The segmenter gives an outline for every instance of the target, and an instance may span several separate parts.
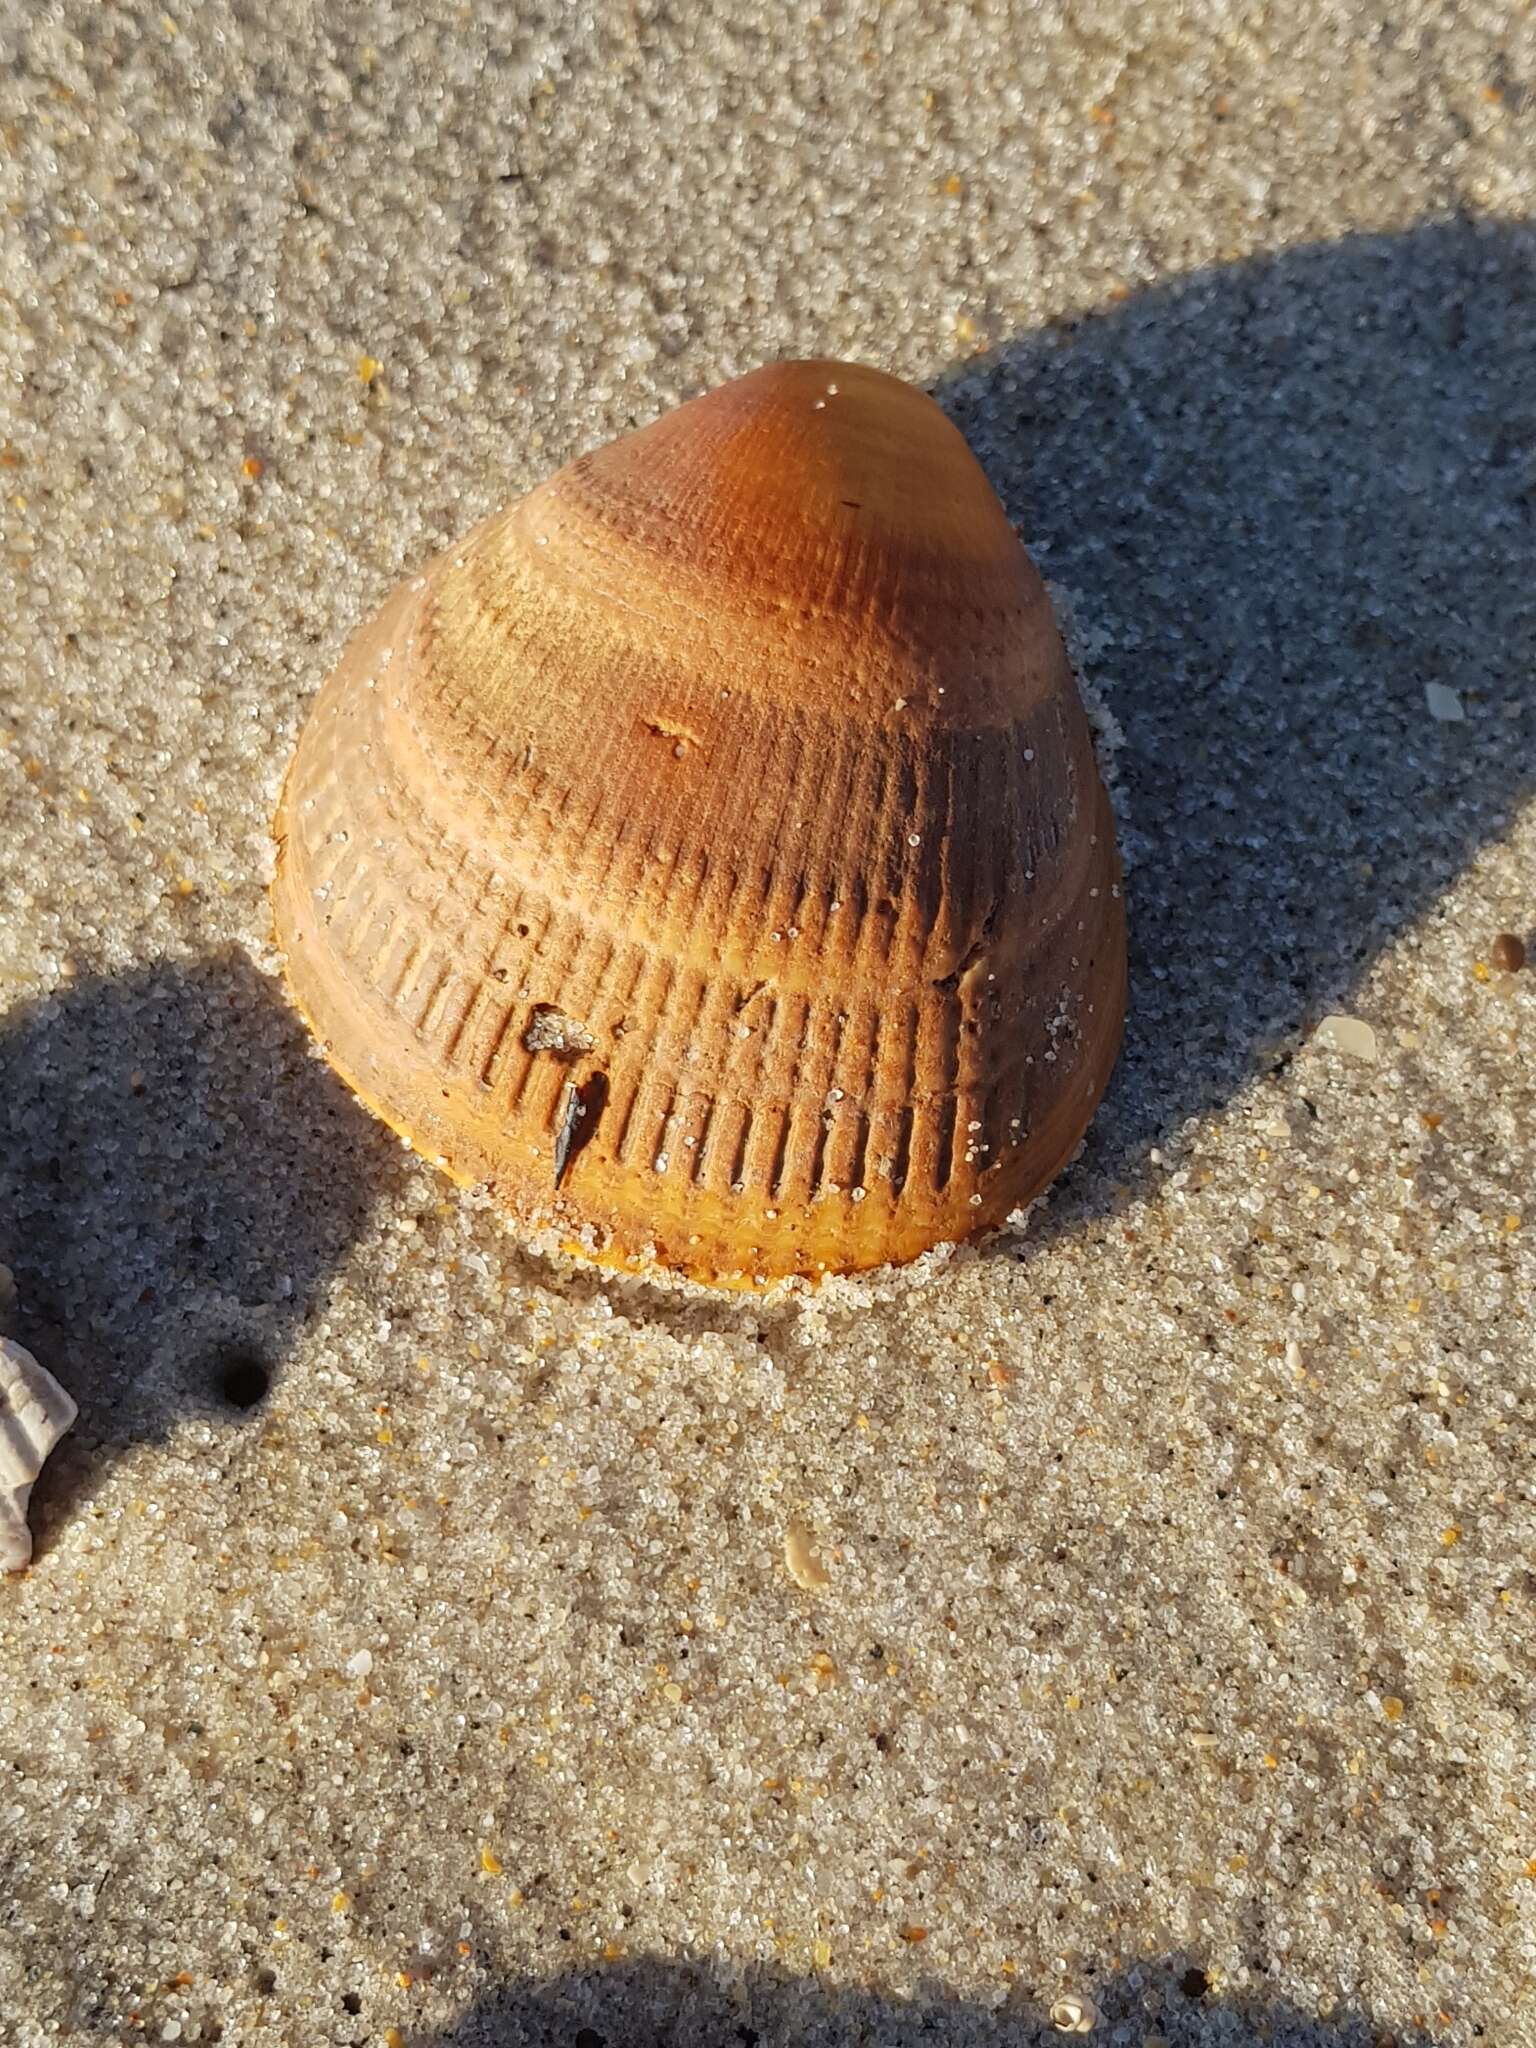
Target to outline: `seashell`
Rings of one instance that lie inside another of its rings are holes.
[[[961,435],[928,397],[879,371],[832,362],[784,362],[747,375],[572,463],[403,584],[345,650],[304,727],[278,809],[274,915],[291,991],[332,1063],[368,1105],[460,1181],[486,1184],[523,1227],[559,1230],[570,1248],[630,1269],[654,1262],[724,1287],[894,1263],[998,1225],[1053,1177],[1078,1144],[1112,1069],[1123,1021],[1126,952],[1113,821],[1076,685],[1041,581]]]
[[[26,1349],[10,1340],[0,1339],[0,1572],[19,1570],[30,1562],[33,1544],[26,1516],[33,1484],[56,1443],[76,1420],[78,1409],[72,1398]]]

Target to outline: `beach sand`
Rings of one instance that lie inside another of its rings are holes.
[[[1494,936],[1536,923],[1536,14],[1495,0],[1225,4],[532,6],[0,0],[3,701],[0,705],[0,1256],[15,1276],[0,1312],[82,1410],[36,1491],[34,1567],[0,1583],[0,2042],[752,2047],[1032,2042],[1063,1995],[1094,2000],[1111,2043],[1529,2043],[1536,1954],[1532,1481],[1536,976],[1491,965]],[[719,1299],[543,1260],[356,1109],[283,1001],[267,924],[268,818],[304,710],[347,633],[408,569],[573,453],[763,359],[814,353],[871,361],[933,388],[965,430],[1071,616],[1085,677],[1113,720],[1133,947],[1128,1045],[1087,1147],[1019,1238],[805,1300]],[[1318,1038],[1330,1012],[1373,1027],[1374,1060]],[[828,1580],[808,1589],[785,1566],[799,1524]]]

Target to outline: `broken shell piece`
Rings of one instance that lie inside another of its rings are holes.
[[[1099,2011],[1093,2001],[1085,1995],[1075,1994],[1058,1999],[1050,2008],[1051,2025],[1059,2032],[1085,2034],[1091,2031],[1099,2018]]]
[[[1343,1014],[1332,1014],[1321,1019],[1314,1035],[1317,1044],[1368,1063],[1377,1060],[1377,1040],[1373,1026],[1361,1019]]]
[[[799,1587],[811,1591],[823,1589],[830,1584],[830,1576],[815,1555],[810,1535],[802,1523],[794,1522],[788,1528],[784,1543],[784,1556],[786,1568]]]
[[[747,375],[572,463],[406,582],[350,642],[303,728],[276,821],[275,925],[291,993],[340,1074],[417,1151],[493,1194],[517,1222],[626,1271],[654,1262],[731,1289],[895,1264],[1002,1225],[1072,1158],[1115,1062],[1126,996],[1124,918],[1113,819],[1072,668],[1040,577],[960,432],[924,393],[868,367],[787,361]]]
[[[32,1540],[26,1513],[33,1485],[52,1449],[77,1418],[77,1404],[58,1382],[19,1344],[0,1338],[0,1571],[16,1571],[30,1563]]]

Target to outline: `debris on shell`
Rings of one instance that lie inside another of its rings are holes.
[[[18,1571],[30,1562],[33,1545],[26,1514],[33,1485],[54,1446],[77,1418],[78,1409],[72,1398],[26,1349],[9,1340],[0,1339],[0,1571]]]
[[[821,1590],[831,1583],[830,1576],[815,1555],[810,1535],[802,1523],[794,1522],[788,1528],[784,1542],[784,1559],[786,1567],[798,1586],[807,1591]]]
[[[523,1044],[529,1052],[549,1051],[565,1055],[588,1052],[594,1045],[593,1035],[587,1027],[551,1004],[535,1005],[533,1016],[523,1035]]]
[[[1378,1055],[1377,1038],[1373,1026],[1361,1019],[1344,1014],[1330,1014],[1322,1019],[1314,1034],[1314,1042],[1363,1062],[1374,1063]]]

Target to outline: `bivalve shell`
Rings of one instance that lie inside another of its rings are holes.
[[[1126,954],[1113,823],[1076,686],[1042,583],[961,435],[928,397],[877,370],[831,362],[788,362],[747,375],[574,462],[406,582],[346,648],[304,728],[280,804],[274,908],[291,990],[331,1060],[365,1101],[462,1182],[484,1182],[527,1228],[555,1226],[578,1251],[633,1269],[654,1262],[727,1287],[897,1262],[997,1225],[1049,1181],[1077,1145],[1105,1085],[1122,1033]]]

